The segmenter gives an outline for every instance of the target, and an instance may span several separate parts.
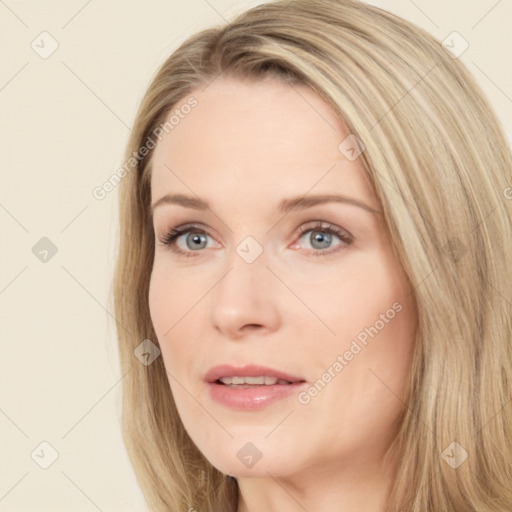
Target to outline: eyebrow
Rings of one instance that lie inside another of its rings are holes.
[[[285,214],[294,209],[302,210],[319,205],[333,202],[346,204],[359,207],[371,213],[377,214],[382,212],[357,199],[341,195],[329,194],[322,194],[320,195],[315,195],[296,197],[282,200],[277,208],[279,212]],[[167,194],[155,202],[151,207],[151,213],[159,206],[165,204],[171,204],[180,205],[184,207],[199,210],[205,210],[209,209],[208,203],[202,199],[180,194]]]

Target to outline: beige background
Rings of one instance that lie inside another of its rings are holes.
[[[93,188],[103,183],[120,165],[135,110],[153,73],[170,52],[190,34],[208,25],[221,23],[243,9],[263,2],[233,0],[71,1],[0,0],[0,129],[1,151],[0,222],[2,237],[0,288],[1,357],[0,362],[0,510],[12,512],[31,511],[141,511],[146,510],[121,440],[119,427],[121,387],[114,324],[106,302],[114,258],[117,190],[100,202],[92,196]],[[469,42],[469,49],[459,57],[473,72],[494,105],[510,137],[512,133],[512,30],[512,2],[505,0],[435,0],[382,0],[372,2],[420,25],[441,40],[455,30]],[[51,240],[58,252],[44,263],[31,250],[43,236]],[[59,455],[46,470],[39,465],[51,462],[51,449],[42,442],[47,441]],[[39,55],[51,48],[52,38],[59,46],[47,59]],[[38,36],[46,30],[51,36]]]

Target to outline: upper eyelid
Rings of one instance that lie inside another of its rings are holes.
[[[340,234],[344,235],[350,238],[353,238],[352,234],[346,229],[334,223],[327,221],[321,221],[318,220],[314,221],[309,221],[316,223],[311,226],[304,226],[304,224],[309,224],[309,222],[304,223],[300,227],[296,229],[297,232],[302,233],[315,229],[322,230],[326,230],[331,229],[334,231],[340,232]]]
[[[344,232],[348,235],[352,236],[350,232],[345,228],[339,226],[335,223],[323,220],[316,219],[314,220],[306,221],[302,223],[298,227],[294,229],[294,233],[306,231],[310,229],[318,228],[325,229],[330,228]],[[165,227],[160,231],[166,233],[172,230],[176,230],[185,231],[189,229],[193,229],[204,230],[205,233],[210,234],[211,230],[200,222],[191,221],[191,222],[178,223],[170,226],[171,227]],[[154,230],[157,231],[156,226],[154,226]]]

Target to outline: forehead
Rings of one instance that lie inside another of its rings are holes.
[[[220,77],[205,89],[198,88],[178,104],[176,109],[193,97],[198,104],[186,114],[175,118],[173,127],[156,146],[152,161],[152,195],[154,199],[170,191],[191,192],[201,196],[220,194],[229,199],[245,194],[248,200],[259,195],[267,198],[306,193],[313,188],[319,192],[336,191],[354,195],[360,199],[375,203],[361,160],[349,161],[339,149],[340,143],[350,134],[339,117],[321,97],[304,85],[289,85],[274,79],[246,81]]]

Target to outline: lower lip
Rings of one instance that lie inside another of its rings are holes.
[[[221,404],[228,407],[241,410],[256,410],[261,409],[274,402],[298,393],[300,389],[306,385],[306,382],[299,382],[290,384],[263,385],[259,386],[255,385],[250,388],[236,388],[214,382],[208,384],[209,391],[212,399]]]

